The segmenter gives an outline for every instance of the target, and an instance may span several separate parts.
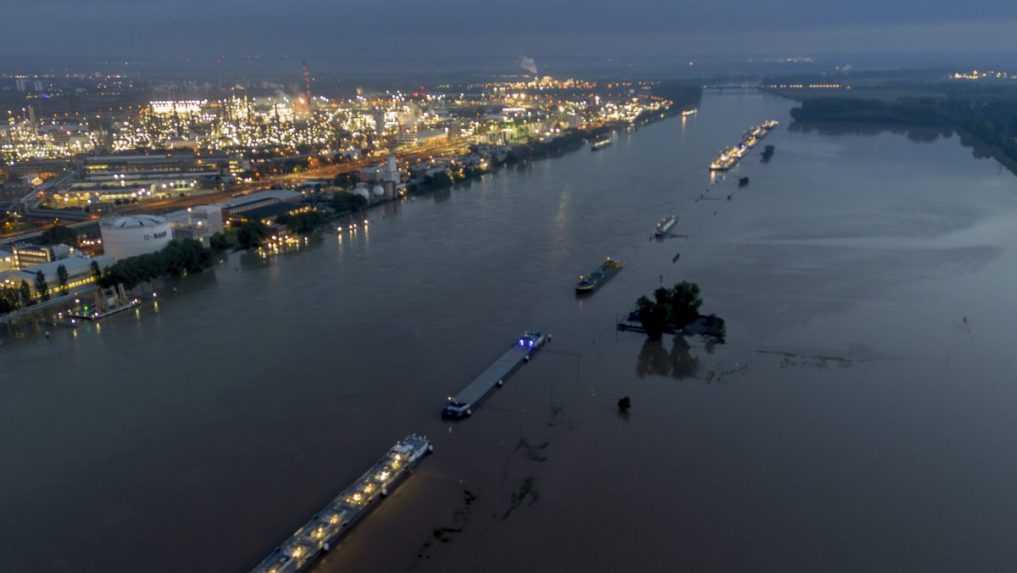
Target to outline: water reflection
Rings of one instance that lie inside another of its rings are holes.
[[[431,194],[435,203],[441,203],[445,202],[449,200],[451,196],[451,188],[446,187],[433,191]]]
[[[666,349],[663,340],[655,340],[647,338],[640,351],[638,358],[636,372],[641,379],[650,376],[662,376],[682,380],[697,378],[701,366],[699,357],[692,353],[692,349],[684,336],[673,336],[670,352]],[[713,351],[711,347],[708,351]]]
[[[897,125],[876,123],[870,124],[811,122],[795,122],[790,123],[789,130],[792,132],[809,134],[814,133],[833,136],[851,135],[876,136],[886,133],[905,135],[909,140],[918,143],[931,143],[937,141],[941,138],[951,138],[955,132],[951,127],[915,126]]]

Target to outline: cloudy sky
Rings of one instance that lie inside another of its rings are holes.
[[[1017,0],[858,0],[833,2],[826,0],[289,0],[0,0],[0,59],[94,59],[115,58],[212,61],[218,58],[262,57],[271,60],[279,57],[369,65],[401,64],[418,65],[509,59],[531,54],[540,61],[589,58],[594,59],[684,58],[694,54],[747,57],[876,52],[936,53],[1017,52]]]

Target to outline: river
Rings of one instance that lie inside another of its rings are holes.
[[[617,137],[603,152],[582,151],[489,175],[453,190],[370,211],[367,230],[324,235],[300,251],[265,259],[236,253],[210,273],[181,281],[136,312],[46,338],[28,333],[7,334],[0,346],[0,538],[5,572],[152,571],[245,572],[406,433],[420,431],[433,439],[437,450],[410,479],[318,566],[318,571],[547,571],[812,570],[985,571],[1017,560],[1010,530],[1017,515],[1017,421],[1012,286],[1017,278],[1017,179],[990,160],[978,160],[953,137],[920,142],[892,133],[842,134],[788,130],[790,101],[756,93],[706,94],[697,117],[669,119]],[[697,281],[704,293],[704,311],[727,319],[727,344],[708,347],[698,338],[650,344],[641,335],[615,332],[614,322],[661,282]],[[445,397],[487,366],[522,330],[551,331],[555,340],[464,423],[448,424],[437,416]],[[777,146],[772,163],[761,164],[758,149],[730,175],[711,186],[705,168],[718,149],[735,143],[746,128],[770,117],[783,123],[765,142]],[[626,269],[592,297],[576,300],[573,283],[607,256],[624,260]],[[672,212],[682,217],[671,240],[650,241],[655,220]],[[620,417],[615,403],[628,394],[634,406]]]

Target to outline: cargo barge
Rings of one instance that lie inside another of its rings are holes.
[[[601,136],[591,141],[591,151],[597,151],[612,144],[612,139],[610,134],[606,134],[608,135]]]
[[[337,542],[374,508],[410,474],[412,469],[427,455],[433,451],[433,445],[424,435],[410,434],[398,442],[375,464],[297,530],[253,569],[251,573],[293,573],[307,570],[325,553],[336,546]]]
[[[474,410],[494,389],[503,385],[519,366],[530,360],[534,353],[551,340],[551,335],[535,331],[527,331],[517,340],[515,344],[464,388],[454,395],[448,397],[447,402],[442,411],[442,418],[462,419],[471,416]]]
[[[576,290],[577,294],[588,294],[597,290],[617,274],[623,267],[623,262],[611,259],[609,256],[598,268],[587,275],[581,275],[578,280],[576,286]]]
[[[753,128],[745,133],[740,143],[736,146],[725,149],[720,154],[709,166],[710,172],[723,172],[731,169],[756,145],[769,134],[769,132],[779,125],[779,122],[772,120],[768,120]]]

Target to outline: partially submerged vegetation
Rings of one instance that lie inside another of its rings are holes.
[[[192,239],[178,239],[172,241],[163,249],[157,252],[119,260],[103,272],[99,280],[99,286],[106,288],[122,284],[125,288],[130,289],[144,282],[169,276],[178,277],[203,271],[213,265],[215,258],[212,250],[203,246],[200,242]]]
[[[795,122],[803,126],[829,124],[842,126],[881,127],[912,130],[929,128],[937,134],[949,135],[955,131],[960,134],[962,144],[973,148],[977,157],[994,157],[1017,175],[1017,85],[1010,83],[995,85],[959,85],[955,81],[925,84],[901,85],[889,83],[857,90],[851,95],[807,96],[778,92],[801,100],[800,106],[790,111]]]
[[[672,334],[679,333],[707,335],[723,341],[726,334],[724,320],[714,315],[704,316],[699,313],[703,302],[699,285],[695,283],[683,281],[670,288],[659,288],[654,291],[653,298],[642,296],[636,302],[636,310],[631,313],[629,321],[638,323],[639,327],[623,324],[618,325],[621,330],[639,330],[646,333],[652,339],[659,339],[665,333]]]

